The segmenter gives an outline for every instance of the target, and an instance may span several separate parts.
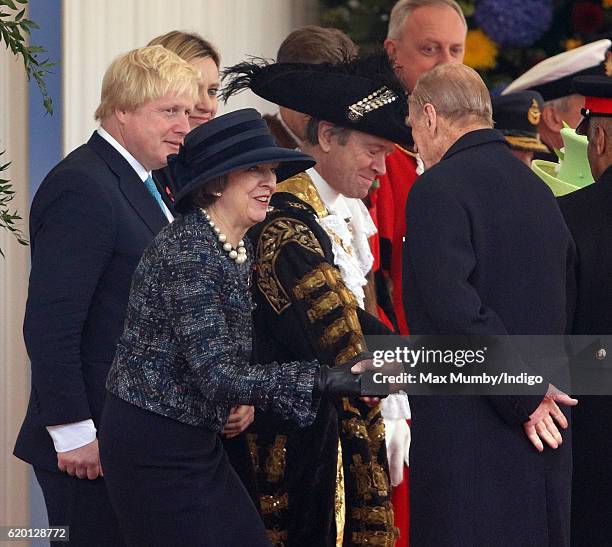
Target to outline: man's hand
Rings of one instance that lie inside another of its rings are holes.
[[[86,479],[93,480],[103,475],[103,473],[99,457],[99,452],[98,441],[97,439],[87,444],[74,450],[57,453],[58,467],[61,471],[81,479]]]
[[[568,422],[564,415],[558,407],[557,403],[569,406],[575,406],[579,402],[561,391],[550,383],[547,393],[538,407],[531,415],[529,421],[525,422],[523,426],[525,432],[530,441],[538,451],[542,452],[544,449],[543,441],[552,448],[556,449],[562,442],[562,438],[557,425],[564,429],[568,428]]]
[[[223,430],[223,433],[226,438],[233,438],[245,430],[254,420],[254,407],[247,405],[239,405],[233,407]]]

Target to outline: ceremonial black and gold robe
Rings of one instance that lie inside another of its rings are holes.
[[[397,535],[393,521],[383,423],[378,407],[370,408],[359,400],[342,399],[336,403],[323,399],[314,425],[303,429],[263,412],[257,412],[254,424],[248,429],[246,435],[256,478],[260,506],[269,537],[275,545],[316,547],[334,545],[340,537],[341,545],[366,545],[393,546]],[[354,296],[346,287],[334,262],[329,236],[317,222],[318,217],[328,214],[307,174],[301,174],[280,184],[272,199],[273,210],[265,221],[249,232],[256,252],[253,282],[255,304],[254,321],[255,332],[254,359],[258,362],[283,362],[295,359],[315,359],[330,366],[342,363],[366,351],[363,334],[388,334],[387,328],[358,307]]]

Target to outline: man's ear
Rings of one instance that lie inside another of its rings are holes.
[[[424,112],[426,126],[429,132],[430,136],[434,137],[438,124],[437,114],[435,108],[432,104],[428,103],[423,107],[423,114]]]
[[[595,142],[594,142],[596,153],[600,156],[605,154],[607,147],[607,142],[608,138],[609,138],[604,129],[600,124],[596,128],[594,138]]]
[[[541,114],[541,122],[551,131],[557,133],[563,128],[563,124],[562,117],[561,113],[554,107],[549,105],[545,105],[542,109]]]
[[[326,121],[319,121],[317,133],[320,148],[323,152],[327,153],[331,150],[332,144],[333,135],[332,129],[334,125]]]
[[[118,121],[122,124],[124,124],[126,120],[127,116],[127,111],[119,108],[115,108],[114,113]]]
[[[383,41],[383,46],[389,59],[394,63],[396,58],[396,47],[395,40],[388,38]]]

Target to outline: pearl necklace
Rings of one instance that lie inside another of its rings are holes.
[[[227,236],[221,232],[220,228],[216,226],[209,213],[205,209],[201,208],[208,223],[210,225],[217,236],[218,241],[222,244],[223,249],[228,253],[230,259],[234,260],[238,264],[243,264],[247,258],[246,249],[244,245],[244,241],[240,239],[236,250],[227,240]]]

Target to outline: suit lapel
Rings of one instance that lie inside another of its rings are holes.
[[[134,170],[119,152],[95,131],[88,143],[100,156],[117,177],[120,190],[136,213],[151,231],[155,235],[168,224],[168,220],[153,197],[149,192]]]

